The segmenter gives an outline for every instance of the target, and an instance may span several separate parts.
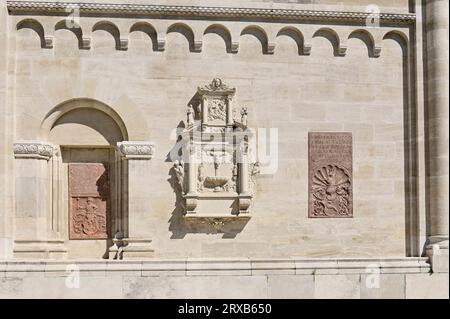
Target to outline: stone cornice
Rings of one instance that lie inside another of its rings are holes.
[[[341,274],[368,274],[368,270],[383,274],[390,273],[430,273],[430,266],[426,257],[375,258],[292,258],[275,259],[271,258],[198,258],[164,259],[155,258],[149,259],[142,258],[128,261],[114,262],[102,260],[46,260],[42,259],[36,260],[0,260],[0,272],[26,272],[36,274],[49,274],[67,271],[67,265],[77,265],[80,272],[99,272],[108,275],[112,273],[116,274],[123,270],[152,273],[159,275],[163,272],[169,272],[175,270],[179,271],[181,275],[187,276],[200,275],[217,275],[227,271],[229,275],[252,275],[279,274],[304,275]]]
[[[13,148],[14,156],[18,158],[43,159],[48,160],[53,156],[54,152],[54,147],[48,143],[37,141],[19,141],[14,144]]]
[[[75,8],[79,8],[81,15],[102,15],[141,16],[201,18],[232,19],[255,19],[270,20],[309,21],[363,23],[367,20],[374,17],[374,13],[361,12],[320,11],[306,10],[263,8],[212,7],[204,6],[187,6],[153,5],[115,4],[99,3],[44,2],[29,1],[7,1],[8,10],[10,14],[53,14],[66,15],[70,13],[65,9]],[[397,14],[399,13],[380,13],[377,17],[381,23],[392,24],[410,24],[415,22],[415,14],[409,13]]]

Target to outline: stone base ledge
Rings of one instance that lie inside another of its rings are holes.
[[[200,258],[166,259],[118,260],[18,260],[0,260],[0,277],[46,276],[65,276],[77,270],[81,276],[102,276],[130,274],[137,276],[205,276],[218,275],[253,276],[278,274],[283,275],[322,275],[345,274],[364,274],[429,273],[431,268],[427,257],[372,258],[299,258],[294,257],[281,259],[243,258],[212,258],[208,259]]]

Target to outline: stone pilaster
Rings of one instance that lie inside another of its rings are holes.
[[[15,168],[14,172],[15,180],[15,213],[14,244],[13,251],[14,257],[23,258],[45,258],[64,257],[67,252],[64,246],[64,241],[59,238],[53,238],[51,230],[51,185],[50,168],[48,162],[54,153],[54,147],[46,142],[34,141],[22,141],[14,143],[13,147],[15,162]]]
[[[136,257],[151,257],[153,252],[150,246],[151,240],[143,222],[150,206],[148,203],[150,196],[145,193],[145,185],[151,181],[150,166],[150,160],[153,158],[155,145],[151,142],[131,141],[117,143],[117,147],[123,161],[128,162],[122,167],[127,167],[127,182],[122,193],[125,205],[124,209],[127,213],[121,215],[128,217],[127,228],[124,234],[118,234],[113,240],[115,244],[110,250],[111,254],[111,258],[126,259]]]
[[[448,15],[449,5],[447,0],[430,0],[426,2],[426,37],[427,73],[427,88],[428,94],[427,109],[428,113],[429,173],[428,179],[429,185],[429,232],[427,253],[431,258],[434,272],[448,272],[449,222],[449,150],[448,146],[449,140],[449,68],[448,64],[449,56],[449,37],[448,33],[449,27]]]

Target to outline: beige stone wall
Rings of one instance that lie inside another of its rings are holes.
[[[299,55],[297,45],[292,38],[275,34],[286,25],[279,23],[226,22],[239,41],[239,53],[227,54],[224,40],[216,34],[202,34],[214,21],[184,21],[204,43],[201,52],[189,52],[189,43],[181,33],[169,32],[166,36],[165,52],[154,52],[148,35],[137,32],[127,33],[132,22],[128,19],[110,19],[129,40],[128,51],[115,50],[115,39],[105,31],[93,31],[91,50],[80,50],[75,35],[66,30],[52,31],[60,19],[56,17],[36,17],[48,34],[54,34],[54,49],[43,49],[36,33],[31,29],[13,30],[21,17],[7,17],[12,36],[17,43],[15,78],[15,140],[47,140],[48,133],[42,124],[47,114],[56,106],[66,101],[81,98],[95,99],[111,107],[123,119],[132,140],[150,140],[156,144],[156,153],[149,165],[151,177],[140,185],[140,192],[150,203],[140,211],[141,227],[145,227],[156,256],[168,257],[263,256],[308,256],[319,257],[342,256],[404,256],[405,250],[404,121],[405,108],[402,49],[398,42],[388,39],[378,42],[383,47],[379,58],[368,57],[368,47],[360,40],[347,37],[356,27],[332,26],[347,46],[347,54],[343,57],[334,56],[330,41],[322,37],[310,37],[311,52],[309,56]],[[220,77],[231,86],[236,87],[236,105],[249,107],[249,124],[255,128],[278,128],[278,168],[275,174],[258,176],[258,189],[252,210],[253,218],[240,232],[230,238],[222,235],[193,232],[177,222],[174,192],[168,180],[172,163],[165,159],[175,143],[172,132],[185,117],[186,105],[196,92],[197,86],[209,83],[213,77]],[[353,133],[354,147],[354,219],[308,219],[307,135],[309,131],[349,131]],[[273,55],[262,53],[261,42],[251,35],[238,36],[243,28],[254,23],[274,35],[275,51]],[[98,18],[82,18],[83,32],[89,33]],[[299,30],[311,35],[322,25],[297,24]],[[163,30],[177,21],[147,20]],[[374,33],[379,39],[393,28],[382,28]],[[67,130],[67,138],[73,139],[74,130]]]
[[[10,225],[12,224],[12,192],[11,181],[12,177],[11,173],[12,167],[12,150],[9,146],[13,137],[12,127],[13,123],[13,119],[8,101],[11,95],[9,94],[11,89],[10,80],[8,82],[9,70],[8,68],[12,61],[7,57],[11,53],[11,49],[8,44],[8,38],[9,31],[8,16],[6,8],[6,1],[0,1],[0,46],[2,47],[0,54],[0,258],[4,258],[10,255],[12,244],[12,234]]]
[[[267,298],[278,299],[312,298],[321,299],[428,299],[448,299],[448,273],[433,274],[422,272],[428,269],[413,265],[412,258],[393,261],[384,261],[379,273],[375,274],[372,267],[368,272],[365,266],[378,264],[375,260],[325,260],[312,262],[288,260],[251,260],[247,259],[233,260],[216,259],[212,260],[156,260],[140,262],[106,262],[84,261],[76,263],[64,262],[0,262],[0,298],[141,298],[196,298],[211,299],[224,298],[263,299]]]

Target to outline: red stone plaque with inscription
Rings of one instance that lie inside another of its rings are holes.
[[[107,164],[97,163],[73,163],[69,165],[69,215],[70,239],[108,239],[109,211],[109,188],[108,169]]]
[[[352,133],[347,133],[335,132],[331,133],[325,132],[309,132],[309,203],[308,216],[311,218],[344,218],[353,217],[352,192]]]

